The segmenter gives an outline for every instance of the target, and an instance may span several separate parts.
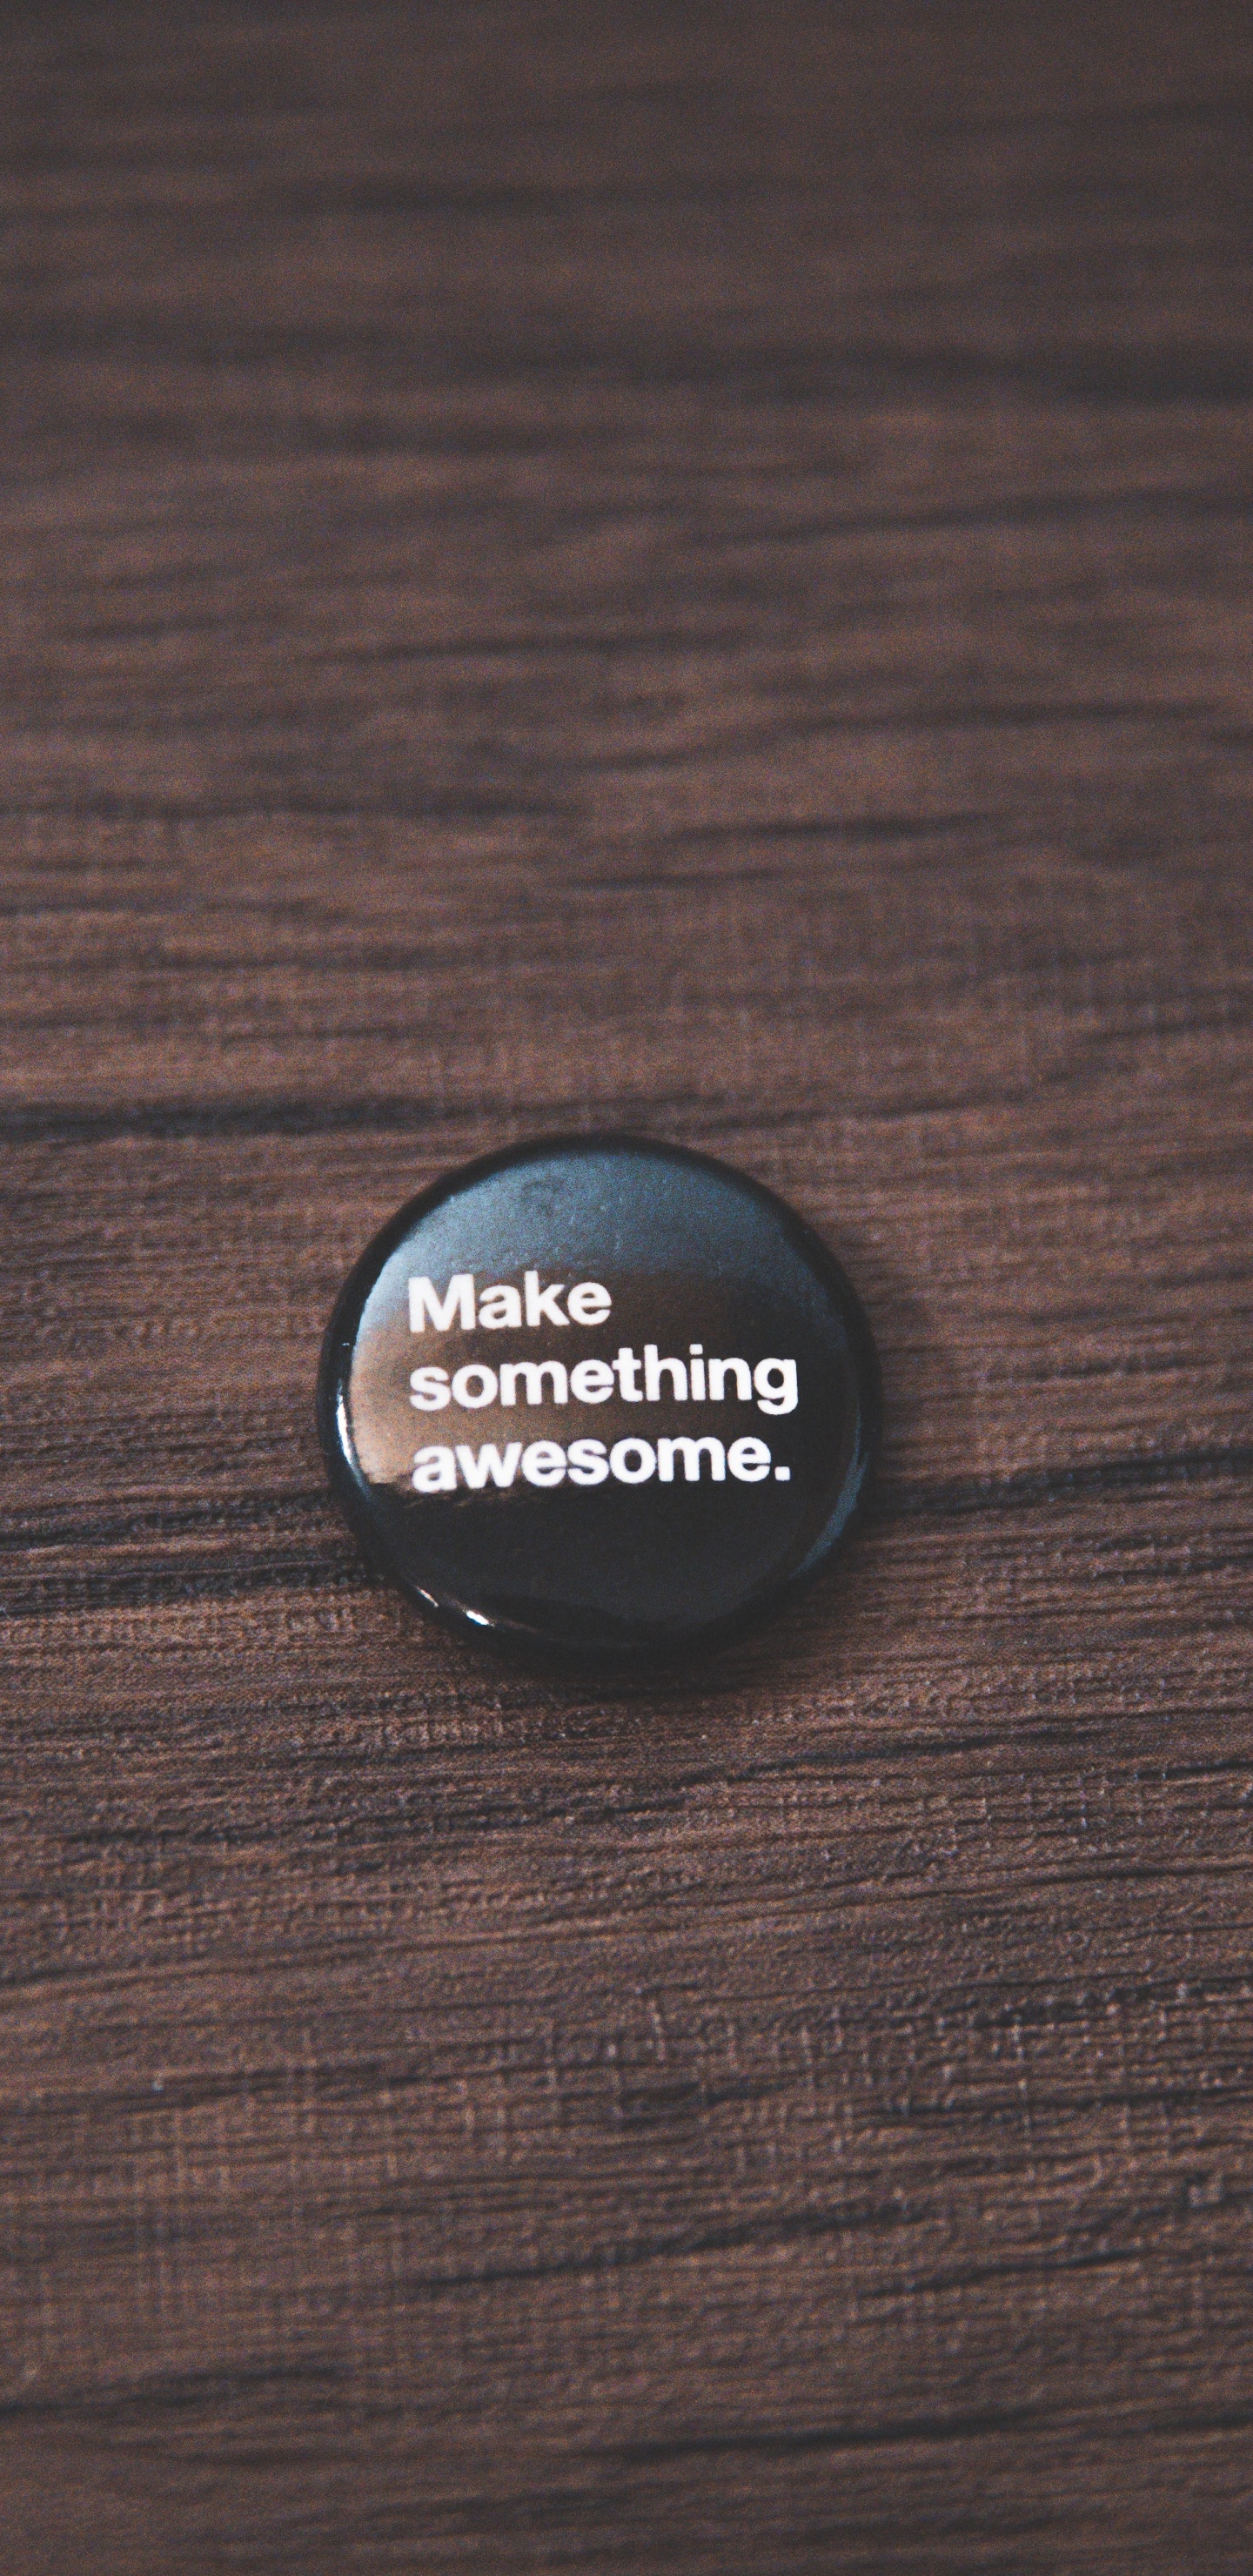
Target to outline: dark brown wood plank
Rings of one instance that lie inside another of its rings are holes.
[[[0,2504],[14,2576],[600,2569],[660,2576],[1245,2576],[1253,2495],[1250,1020],[1253,26],[1239,7],[785,7],[10,9],[3,25],[0,1161],[8,1471],[0,1531],[5,1700],[0,1846]],[[443,1166],[513,1135],[614,1122],[712,1147],[785,1191],[847,1258],[881,1338],[891,1414],[880,1503],[845,1571],[773,1631],[689,1675],[606,1697],[469,1657],[368,1581],[325,1496],[310,1412],[320,1327],[345,1264],[398,1200]]]

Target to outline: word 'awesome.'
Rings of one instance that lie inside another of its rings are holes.
[[[717,1438],[680,1436],[651,1442],[628,1436],[608,1449],[599,1439],[577,1439],[566,1447],[552,1440],[507,1443],[503,1451],[495,1444],[451,1446],[432,1444],[415,1453],[412,1486],[421,1493],[452,1492],[460,1480],[472,1490],[512,1487],[520,1470],[524,1481],[539,1489],[552,1489],[568,1479],[577,1486],[594,1487],[612,1479],[633,1487],[657,1478],[662,1485],[674,1483],[679,1462],[686,1482],[699,1482],[706,1461],[711,1482],[725,1483],[728,1471],[738,1483],[758,1484],[772,1475],[784,1483],[790,1479],[790,1467],[773,1464],[770,1445],[758,1437],[743,1437],[726,1448]]]

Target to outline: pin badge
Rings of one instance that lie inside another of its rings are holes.
[[[822,1568],[848,1533],[865,1498],[881,1425],[880,1371],[868,1322],[852,1286],[819,1237],[767,1189],[710,1157],[674,1146],[612,1136],[543,1141],[497,1153],[446,1176],[398,1211],[361,1257],[338,1298],[322,1349],[318,1425],[336,1495],[369,1560],[417,1604],[464,1631],[612,1671],[646,1665],[725,1638],[765,1616]]]

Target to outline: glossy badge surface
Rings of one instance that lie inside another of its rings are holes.
[[[456,1171],[407,1204],[373,1241],[344,1286],[328,1327],[319,1380],[319,1426],[335,1491],[369,1559],[415,1601],[458,1627],[609,1670],[644,1664],[717,1640],[764,1615],[830,1558],[864,1498],[880,1425],[879,1371],[868,1324],[851,1285],[813,1231],[759,1184],[700,1154],[626,1137],[545,1141],[503,1152]]]

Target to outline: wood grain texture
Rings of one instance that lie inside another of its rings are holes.
[[[6,1495],[0,1532],[5,1698],[0,1874],[0,2503],[12,2576],[614,2576],[1248,2576],[1253,2500],[1253,1454],[1249,1204],[1253,718],[1253,22],[1240,6],[547,7],[10,8],[2,26],[0,845]],[[720,1151],[786,1193],[847,1259],[882,1342],[891,1419],[880,1505],[845,1572],[771,1632],[687,1677],[606,1697],[475,1660],[369,1582],[325,1495],[311,1421],[317,1341],[342,1270],[396,1202],[449,1163],[515,1135],[614,1122]]]

